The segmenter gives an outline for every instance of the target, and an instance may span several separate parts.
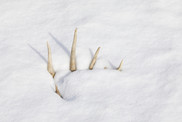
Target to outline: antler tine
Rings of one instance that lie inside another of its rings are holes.
[[[52,58],[50,46],[49,45],[47,41],[48,55],[48,61],[47,68],[48,72],[52,75],[53,79],[56,73],[53,68],[52,62]],[[56,84],[55,85],[55,93],[56,93],[61,97],[62,97],[60,93]]]
[[[123,60],[122,60],[118,68],[116,69],[119,71],[123,70],[122,69]]]
[[[48,54],[48,59],[47,68],[48,72],[52,75],[53,79],[55,75],[56,74],[53,68],[52,59],[51,50],[49,45],[47,41]]]
[[[95,53],[95,54],[90,64],[89,69],[92,70],[96,62],[98,53],[99,53],[100,47],[99,47]]]
[[[73,42],[71,51],[70,62],[70,71],[72,72],[77,70],[76,63],[76,49],[77,35],[77,29],[76,27],[74,34]]]

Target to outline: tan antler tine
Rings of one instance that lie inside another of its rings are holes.
[[[47,68],[48,72],[52,75],[53,79],[55,75],[56,74],[53,68],[52,59],[51,50],[49,45],[47,41],[48,54],[48,59]]]
[[[122,69],[123,60],[122,60],[118,68],[116,69],[119,71],[123,70]]]
[[[76,27],[74,34],[73,42],[71,51],[70,62],[70,71],[72,72],[77,70],[76,61],[76,49],[77,35],[77,29]]]
[[[47,68],[48,72],[52,75],[53,79],[56,73],[53,68],[52,59],[51,50],[48,42],[47,41],[48,55],[48,59]],[[56,84],[55,85],[55,93],[56,93],[61,97],[62,97],[60,93]]]
[[[89,69],[92,70],[96,62],[98,53],[99,53],[100,47],[99,47],[95,53],[95,54],[90,64]]]

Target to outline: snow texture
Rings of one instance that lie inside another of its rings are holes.
[[[182,45],[181,41],[182,37],[182,0],[76,0],[1,0],[0,3],[0,67],[0,122],[81,122],[182,122],[182,60]],[[77,66],[78,70],[74,72],[69,72],[69,60],[74,30],[77,26],[78,29],[77,54]],[[48,41],[51,47],[54,68],[56,72],[55,80],[47,71],[47,51],[46,42]],[[100,45],[101,49],[94,70],[88,70],[89,64],[96,50]],[[54,83],[56,83],[64,99],[60,98],[54,91]],[[115,70],[122,59],[124,59],[123,68],[122,72]],[[109,68],[104,70],[104,66]]]

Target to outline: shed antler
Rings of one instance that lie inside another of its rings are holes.
[[[95,53],[95,54],[90,64],[89,69],[92,70],[96,62],[98,53],[99,53],[100,49],[100,46]]]
[[[48,59],[47,68],[48,72],[52,75],[53,79],[55,75],[56,74],[53,68],[52,62],[52,58],[50,46],[49,45],[47,41],[48,54]]]
[[[76,61],[76,50],[77,34],[77,29],[76,27],[74,34],[72,46],[71,50],[70,63],[70,71],[72,72],[77,70]],[[54,70],[52,62],[52,58],[50,46],[49,45],[47,41],[48,54],[48,58],[47,69],[48,71],[52,76],[54,79],[56,72]],[[100,50],[100,47],[98,47],[97,51],[96,51],[94,56],[89,66],[89,69],[92,70],[97,60],[97,57]],[[56,84],[55,82],[55,92],[61,97],[62,97]],[[123,60],[122,60],[119,66],[116,70],[121,71],[122,69]],[[107,67],[104,67],[104,69],[107,69]]]
[[[122,60],[118,68],[116,69],[119,71],[123,70],[122,69],[123,60]]]
[[[76,49],[77,35],[77,29],[76,27],[74,34],[73,42],[71,51],[70,62],[70,71],[72,72],[77,70],[76,61]]]

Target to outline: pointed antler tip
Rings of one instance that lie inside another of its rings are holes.
[[[77,68],[76,67],[76,48],[77,34],[77,29],[76,27],[74,34],[74,36],[71,50],[70,63],[70,69],[73,73],[74,70],[75,72]]]
[[[48,55],[47,69],[48,71],[52,76],[54,79],[55,73],[52,62],[52,58],[50,46],[49,45],[47,40]]]
[[[98,53],[99,53],[100,47],[98,47],[97,51],[96,51],[94,56],[90,64],[89,69],[92,70],[96,62]]]
[[[49,43],[47,40],[47,47],[50,48]]]
[[[122,69],[123,59],[122,59],[120,64],[118,68],[117,69],[118,71],[122,71]]]

